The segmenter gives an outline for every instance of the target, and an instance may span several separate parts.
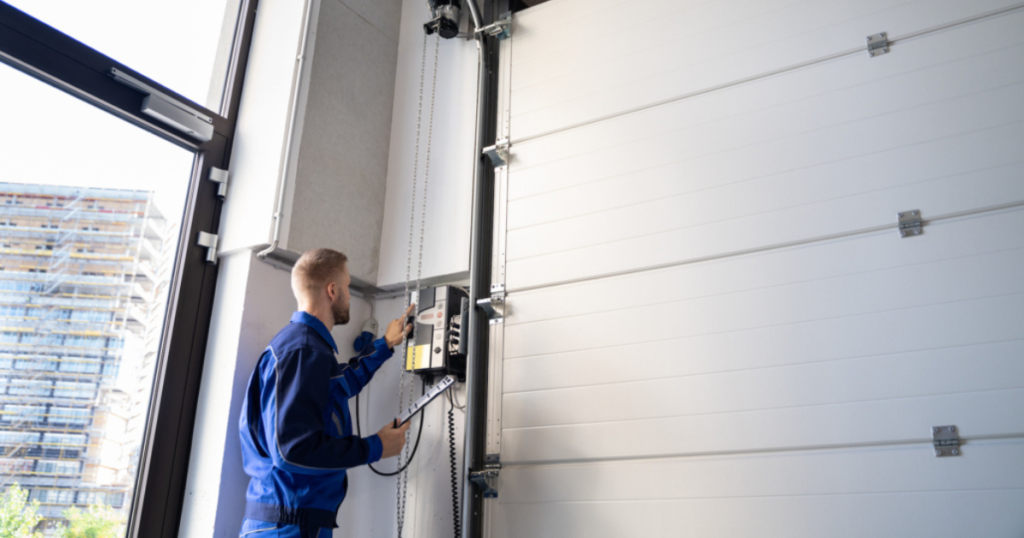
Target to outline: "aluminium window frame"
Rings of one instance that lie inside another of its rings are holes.
[[[228,169],[258,0],[240,0],[238,14],[219,112],[210,110],[188,99],[107,56],[0,0],[0,61],[102,109],[195,154],[181,229],[164,327],[126,536],[133,538],[176,538],[184,499],[195,418],[217,276],[217,267],[206,263],[206,250],[195,243],[199,232],[217,233],[222,207],[217,184],[208,180],[211,167]],[[213,119],[214,135],[209,142],[200,142],[141,113],[144,94],[116,81],[110,74],[112,67],[122,71]]]

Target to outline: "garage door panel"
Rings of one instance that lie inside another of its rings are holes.
[[[497,498],[485,501],[490,536],[1021,536],[1024,532],[1024,472],[1024,296],[1024,59],[1024,4],[1019,0],[686,0],[555,0],[515,14],[512,39],[503,42],[499,139],[512,139],[508,166],[498,168],[494,284],[504,285],[504,319],[492,331],[486,454],[501,461]],[[935,458],[930,428],[955,423],[966,442],[958,458]],[[901,240],[897,227],[898,211],[922,210],[924,234]],[[890,53],[870,59],[864,37],[884,30],[895,42]]]
[[[706,203],[722,201],[728,202],[714,209],[723,215],[748,215],[760,209],[770,211],[870,192],[1003,166],[1020,165],[1024,158],[1019,150],[1024,144],[1024,124],[1017,122],[843,160],[794,170],[771,176],[726,181],[713,174],[690,169],[693,165],[682,163],[633,172],[509,202],[509,229],[514,233],[524,229],[569,219],[578,220],[636,206],[651,207],[660,202],[673,203],[681,209],[686,206],[707,212],[712,210]],[[716,220],[687,210],[683,223],[704,223]],[[899,173],[909,168],[914,169],[912,174]]]
[[[904,267],[777,287],[587,314],[509,326],[505,329],[507,358],[620,345],[649,338],[666,339],[778,326],[907,309],[1024,292],[1024,278],[1019,278],[1020,267],[1024,267],[1024,250],[1019,249],[974,257],[952,259],[925,265]],[[514,298],[509,300],[510,308],[515,309]]]
[[[1016,412],[1024,403],[1024,389],[1006,389],[875,401],[650,419],[502,430],[501,462],[511,464],[733,453],[900,443],[929,443],[931,426],[953,424],[958,426],[961,436],[1024,435],[1024,414]]]
[[[1024,498],[1020,477],[1004,472],[1024,455],[1020,441],[972,443],[969,454],[958,460],[931,458],[926,447],[904,447],[857,451],[845,451],[605,463],[512,467],[502,470],[500,508],[495,524],[496,536],[731,536],[820,536],[860,538],[864,536],[983,536],[995,538],[1016,538],[1024,533],[1024,521],[1005,515],[1016,513]]]
[[[868,231],[878,226],[895,225],[897,211],[919,209],[927,219],[1024,200],[1024,183],[1019,180],[1023,171],[1014,166],[979,172],[966,177],[947,178],[869,194],[701,225],[564,249],[558,252],[519,259],[510,259],[507,266],[507,286],[511,291],[664,266],[825,239],[834,235]],[[509,256],[515,250],[509,245]]]
[[[666,263],[725,253],[716,248],[701,248],[696,240],[737,251],[805,240],[892,223],[898,210],[921,208],[931,217],[998,205],[1007,201],[1024,200],[1024,161],[1017,163],[922,181],[916,174],[899,175],[899,171],[881,171],[876,174],[880,183],[890,180],[897,185],[885,185],[871,191],[870,181],[854,182],[867,192],[840,195],[832,178],[807,178],[798,186],[790,184],[772,185],[772,180],[751,182],[628,206],[508,232],[508,259],[518,268],[530,267],[514,263],[540,257],[558,265],[560,258],[576,259],[575,250],[599,249],[603,245],[620,245],[642,237],[662,238],[665,242],[656,256]],[[641,257],[635,261],[618,259],[606,272],[645,268]],[[747,226],[747,232],[732,242],[720,237]],[[569,278],[590,277],[601,273],[582,271],[578,274],[569,271]],[[532,275],[514,274],[512,282],[518,286],[520,278],[533,280]],[[783,197],[780,192],[793,188],[802,194]],[[1012,141],[1024,142],[1023,131],[1013,134]]]
[[[1024,248],[1024,234],[993,235],[991,230],[1024,230],[1024,210],[1013,209],[931,224],[924,236],[900,241],[895,231],[857,236],[783,249],[774,249],[743,256],[731,257],[691,264],[515,293],[508,297],[512,304],[504,325],[510,326],[588,314],[607,312],[697,298],[787,285],[938,262]],[[607,293],[614,289],[623,293]]]
[[[900,240],[895,230],[861,235],[781,249],[771,249],[742,256],[728,257],[666,268],[514,293],[509,297],[512,304],[506,322],[508,326],[670,302],[864,273],[1024,248],[1024,238],[1019,234],[995,236],[990,231],[1024,229],[1024,212],[1018,208],[971,217],[936,221],[925,228],[925,234],[911,240]],[[608,294],[608,289],[622,289],[624,293]]]
[[[1019,490],[984,490],[980,491],[921,492],[888,494],[743,499],[673,500],[636,503],[627,502],[561,503],[503,506],[494,524],[494,537],[530,536],[538,538],[574,536],[585,536],[594,538],[651,535],[680,537],[737,536],[767,538],[789,538],[795,536],[827,536],[831,538],[862,538],[866,536],[885,538],[932,537],[953,538],[970,535],[981,527],[990,538],[1018,538],[1024,531],[1016,519],[1005,517],[1024,503],[1024,493]]]
[[[1019,47],[1024,41],[1018,30],[1024,23],[1024,11],[905,44],[899,53],[880,58],[851,58],[810,67],[781,77],[769,78],[548,136],[541,141],[518,143],[510,166],[515,180],[509,188],[513,200],[642,169],[648,169],[696,156],[690,146],[672,143],[685,136],[700,141],[700,134],[716,125],[730,125],[742,121],[742,128],[715,139],[727,149],[866,117],[865,110],[882,113],[899,109],[893,103],[904,103],[914,106],[1019,81],[1019,72],[994,71],[987,67],[1001,62],[1020,63]],[[633,151],[647,151],[660,144],[671,151],[645,154],[641,161]],[[808,113],[821,114],[821,118],[800,119]],[[608,157],[628,154],[633,160]]]
[[[884,313],[864,318],[854,325],[841,319],[665,340],[639,339],[634,343],[504,360],[504,384],[508,392],[550,389],[645,380],[761,368],[899,354],[1019,339],[1024,321],[1024,297],[1018,295]],[[1000,312],[1000,316],[991,316],[992,311]]]
[[[632,499],[643,501],[671,499],[708,499],[729,497],[830,495],[887,492],[916,492],[946,490],[1024,489],[1024,476],[1005,473],[998,463],[1024,456],[1024,441],[1018,439],[974,441],[961,459],[936,459],[928,446],[892,446],[873,449],[793,452],[684,458],[663,458],[627,461],[513,466],[501,476],[501,504],[518,504],[617,501]]]
[[[634,420],[838,404],[962,392],[1024,388],[1024,338],[1017,341],[839,360],[711,374],[672,377],[666,376],[656,379],[524,392],[505,392],[503,399],[503,427],[509,429],[620,422]],[[685,361],[686,357],[675,355],[676,360]]]
[[[715,2],[703,7],[717,10],[725,17],[721,26],[710,17],[679,14],[680,20],[671,30],[649,34],[675,37],[675,41],[655,43],[649,48],[632,51],[627,36],[617,31],[586,40],[588,48],[611,51],[580,61],[581,50],[565,49],[546,52],[536,62],[571,67],[558,76],[544,79],[551,73],[520,73],[532,54],[529,36],[517,41],[513,63],[512,126],[513,141],[629,109],[672,98],[864,46],[866,36],[885,30],[895,37],[1016,4],[1009,0],[986,0],[975,2],[956,0],[934,0],[898,3],[876,1],[855,3],[822,1],[808,2],[745,19],[736,14],[759,9],[749,2]],[[771,2],[768,7],[783,7],[787,2]]]
[[[816,195],[844,195],[1019,161],[1019,148],[1024,126],[1003,123],[987,128],[974,124],[962,125],[960,133],[924,141],[906,140],[895,149],[843,159],[838,162],[800,168],[772,176],[737,177],[721,175],[721,162],[744,153],[739,149],[803,132],[828,137],[828,128],[921,105],[933,97],[940,101],[1022,81],[1021,72],[988,77],[991,64],[1024,64],[1024,46],[1018,45],[990,57],[972,58],[928,72],[905,75],[913,88],[902,88],[890,78],[876,83],[871,90],[861,87],[698,125],[686,121],[686,128],[618,146],[580,140],[531,145],[518,149],[515,157],[538,163],[532,168],[514,168],[508,228],[513,231],[542,224],[589,215],[619,208],[685,196],[689,200],[709,189],[724,197],[737,188],[751,193],[774,188],[772,200],[783,201],[780,192],[796,203],[815,194],[804,189],[808,182],[829,180],[827,189]],[[607,128],[605,143],[619,132],[650,132],[645,126],[635,129],[622,126],[618,129]],[[560,171],[570,165],[574,173],[551,173],[547,168],[555,163]],[[813,78],[817,80],[831,80],[845,69]],[[942,82],[950,79],[987,81],[951,84]],[[554,150],[545,160],[534,148]],[[570,151],[586,147],[587,153],[571,157]],[[893,174],[908,168],[914,165],[914,174]],[[725,153],[717,158],[705,158],[712,153]],[[629,154],[641,160],[622,159]],[[944,115],[948,105],[939,103]],[[699,108],[698,103],[687,103],[692,108]],[[920,94],[927,87],[927,99]],[[667,120],[650,118],[662,124]],[[991,148],[993,139],[1001,141]],[[737,197],[734,204],[746,201]]]

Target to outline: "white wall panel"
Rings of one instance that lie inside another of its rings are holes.
[[[424,171],[428,161],[428,136],[432,133],[426,226],[424,238],[422,278],[468,273],[476,116],[476,100],[478,56],[474,42],[462,39],[440,40],[437,63],[437,77],[433,125],[429,120],[432,90],[431,85],[437,36],[427,39],[425,86],[422,98],[422,118],[418,117],[421,102],[420,77],[424,41],[422,25],[429,17],[428,3],[421,0],[404,0],[403,4],[387,173],[387,182],[380,248],[380,264],[376,284],[381,287],[398,288],[406,279],[406,265],[409,246],[409,233],[413,234],[413,266],[411,278],[415,279],[419,245]],[[414,172],[417,176],[418,189],[415,218],[411,211]],[[419,142],[418,170],[414,171],[417,138]]]

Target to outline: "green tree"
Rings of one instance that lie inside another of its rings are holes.
[[[103,505],[90,505],[86,511],[73,507],[64,512],[64,517],[68,520],[68,524],[60,528],[58,538],[122,538],[125,534],[125,517],[109,506]]]
[[[36,526],[42,518],[38,513],[39,501],[28,502],[29,492],[15,483],[6,491],[0,501],[0,538],[41,538],[41,534],[33,531]]]

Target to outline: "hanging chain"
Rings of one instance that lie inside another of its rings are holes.
[[[412,250],[416,207],[417,181],[425,76],[427,37],[425,33],[422,50],[418,112],[412,183],[412,194],[410,208],[410,222],[405,285],[405,298],[403,311],[408,308],[411,302],[410,285],[411,280]],[[433,70],[425,161],[418,253],[415,290],[418,298],[421,287],[421,280],[425,233],[430,158],[436,90],[437,71],[440,37],[435,42]],[[408,468],[400,474],[396,490],[396,503],[397,537],[401,538],[404,527],[408,484]],[[399,413],[404,409],[405,402],[403,386],[408,384],[408,401],[410,405],[414,400],[414,376],[406,376],[406,369],[403,362],[398,389]],[[417,324],[414,323],[414,329],[407,339],[403,348],[403,361],[408,361],[409,340],[415,341]],[[398,466],[402,467],[409,456],[409,435],[407,431],[405,447],[399,457]]]

